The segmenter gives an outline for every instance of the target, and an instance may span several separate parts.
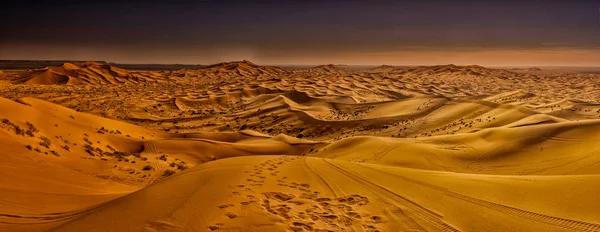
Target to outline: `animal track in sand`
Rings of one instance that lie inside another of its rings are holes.
[[[256,165],[251,170],[255,175],[232,187],[248,191],[245,195],[237,191],[232,192],[234,198],[239,198],[239,204],[222,204],[217,207],[224,210],[223,215],[229,219],[234,219],[238,217],[239,207],[258,207],[267,213],[281,218],[289,223],[289,230],[294,231],[337,231],[361,229],[367,231],[378,231],[377,225],[385,222],[381,216],[364,213],[363,207],[370,203],[368,197],[357,194],[351,194],[332,198],[327,196],[321,196],[320,192],[312,190],[310,184],[290,180],[285,176],[273,180],[268,174],[274,174],[279,167],[298,158],[283,157],[272,159]],[[289,191],[267,191],[254,194],[257,189],[253,188],[261,186],[265,182],[275,183],[280,186],[289,188]],[[212,230],[217,230],[222,225],[213,225]]]
[[[168,222],[160,221],[154,221],[147,223],[145,229],[151,231],[178,231],[181,229],[180,228],[173,224]]]
[[[306,230],[311,231],[333,231],[349,229],[356,225],[360,225],[364,228],[373,231],[377,230],[374,224],[384,223],[383,217],[376,215],[362,215],[354,209],[357,207],[361,207],[370,203],[367,197],[356,194],[340,197],[333,199],[325,197],[320,197],[318,192],[313,192],[305,191],[298,197],[292,193],[280,192],[264,192],[261,206],[263,210],[271,214],[276,215],[286,220],[294,219],[289,230],[296,231]]]
[[[221,223],[216,223],[216,224],[209,226],[208,227],[209,230],[213,231],[218,229],[225,224]]]
[[[225,212],[225,216],[231,219],[233,219],[237,217],[237,216],[236,214],[231,212],[227,212],[226,214]]]

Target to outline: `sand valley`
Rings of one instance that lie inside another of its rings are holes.
[[[41,68],[0,71],[0,231],[397,231],[600,231],[600,73],[555,69],[503,69],[469,65],[348,67],[333,65],[299,68],[264,66],[246,60],[222,63],[191,69],[165,70],[141,70],[120,68],[99,62],[72,62]]]

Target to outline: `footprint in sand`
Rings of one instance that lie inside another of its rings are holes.
[[[222,226],[225,224],[221,223],[216,223],[216,224],[209,226],[208,229],[212,231],[216,230],[220,228],[220,226]]]
[[[151,222],[147,223],[145,229],[148,231],[177,231],[179,228],[175,225],[171,223],[167,222],[159,221],[153,221],[155,222]]]

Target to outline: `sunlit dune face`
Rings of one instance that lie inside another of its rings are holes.
[[[0,197],[13,203],[0,205],[0,231],[371,231],[555,231],[563,229],[578,231],[600,231],[600,202],[596,197],[600,189],[600,103],[595,86],[600,74],[537,68],[490,68],[477,65],[464,65],[348,67],[334,64],[294,68],[262,65],[256,61],[242,60],[191,68],[167,70],[136,70],[100,62],[70,62],[27,70],[11,70],[1,73],[0,84],[0,176],[10,177],[0,182]],[[499,59],[511,61],[508,57],[533,59],[545,53],[540,51],[448,51],[420,51],[419,62],[444,62],[450,57],[456,63]],[[411,54],[407,52],[347,55],[344,61],[351,62],[354,56],[408,61]],[[570,51],[554,51],[551,57],[568,55]]]
[[[207,1],[119,1],[26,1],[4,2],[0,8],[0,224],[0,232],[211,231],[217,232],[312,231],[573,231],[600,232],[600,41],[598,37],[598,0],[556,1],[429,0],[425,1]]]

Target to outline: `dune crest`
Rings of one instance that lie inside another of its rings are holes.
[[[0,174],[5,177],[0,184],[0,231],[471,231],[600,231],[600,204],[596,196],[600,189],[600,106],[596,84],[599,74],[530,69],[509,70],[489,68],[476,65],[398,66],[385,65],[373,68],[352,68],[341,65],[327,65],[305,68],[286,68],[260,65],[244,60],[174,71],[133,71],[94,62],[83,62],[26,71],[3,71],[0,86],[0,144],[2,150]]]
[[[86,61],[88,62],[80,62],[66,63],[60,66],[53,66],[24,72],[17,75],[12,81],[13,83],[22,84],[63,85],[61,84],[76,85],[81,85],[90,84],[94,85],[107,84],[112,84],[135,83],[149,81],[156,81],[162,78],[159,73],[145,73],[135,72],[96,62]]]

